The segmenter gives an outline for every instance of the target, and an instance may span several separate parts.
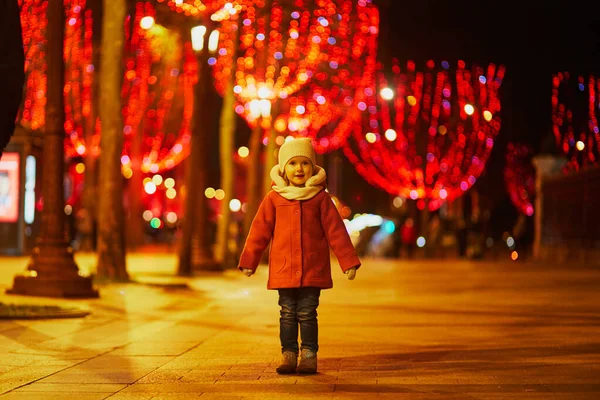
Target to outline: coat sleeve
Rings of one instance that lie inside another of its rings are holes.
[[[361,263],[352,244],[344,223],[329,194],[326,192],[321,205],[321,223],[329,244],[337,258],[341,267],[344,272],[354,267],[359,268]]]
[[[263,200],[253,220],[245,245],[241,254],[238,269],[241,270],[244,268],[256,270],[263,252],[271,240],[273,235],[275,220],[275,208],[268,194]]]

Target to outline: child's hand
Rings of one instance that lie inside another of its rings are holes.
[[[358,268],[354,267],[349,269],[344,273],[347,275],[348,280],[355,280],[356,270]]]
[[[245,275],[249,277],[254,274],[255,270],[254,272],[252,269],[243,268],[242,271]]]

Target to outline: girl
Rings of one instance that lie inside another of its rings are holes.
[[[278,160],[279,164],[272,169],[270,174],[274,184],[262,202],[252,223],[240,260],[238,268],[248,276],[254,274],[264,250],[272,240],[270,249],[268,289],[279,290],[280,320],[280,336],[283,358],[281,365],[276,369],[279,374],[299,373],[308,374],[317,373],[318,330],[317,311],[321,289],[328,289],[333,287],[330,264],[329,247],[333,249],[341,268],[350,280],[354,279],[356,271],[361,265],[342,220],[330,196],[325,190],[326,173],[323,168],[316,166],[314,150],[309,139],[300,138],[285,142],[279,150]],[[298,365],[298,324],[302,340],[300,361]]]

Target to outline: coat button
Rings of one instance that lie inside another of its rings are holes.
[[[295,210],[294,214],[295,213],[297,215],[301,212],[299,210]]]
[[[302,273],[300,271],[296,271],[296,275],[300,276],[299,275]]]
[[[300,234],[300,230],[296,230],[296,233],[299,234]]]

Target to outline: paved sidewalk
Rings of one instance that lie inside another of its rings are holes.
[[[337,268],[334,274],[334,289],[323,292],[319,309],[320,333],[319,374],[314,376],[278,376],[274,370],[279,360],[277,292],[266,291],[266,267],[249,279],[236,271],[201,276],[186,280],[192,289],[170,288],[136,284],[101,286],[101,299],[72,301],[0,295],[0,302],[60,304],[86,306],[93,312],[89,317],[74,319],[0,321],[0,400],[17,399],[221,399],[351,398],[428,399],[565,399],[600,399],[600,270],[526,264],[455,261],[413,261],[366,260],[355,281],[348,282]],[[134,276],[168,277],[174,273],[175,257],[164,254],[139,254],[130,256],[129,272]],[[27,258],[0,258],[0,292],[11,285],[13,274],[24,269]],[[85,270],[93,265],[93,256],[77,255],[78,264]]]

